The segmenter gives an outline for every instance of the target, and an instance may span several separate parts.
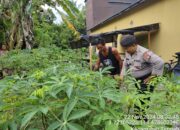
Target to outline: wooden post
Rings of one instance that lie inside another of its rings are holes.
[[[117,35],[114,35],[113,38],[113,47],[117,48]]]
[[[90,66],[90,70],[92,70],[92,46],[90,42],[89,51],[89,60],[90,60],[89,64]]]
[[[148,31],[148,49],[151,49],[151,33],[152,32]]]

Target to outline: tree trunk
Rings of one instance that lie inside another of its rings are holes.
[[[31,6],[32,2],[32,0],[26,0],[23,7],[23,12],[25,12],[21,20],[21,24],[23,32],[23,38],[24,44],[26,48],[31,49],[33,46],[34,37],[33,34],[32,29],[33,31],[33,23],[30,11]]]
[[[32,32],[33,28],[33,23],[31,15],[31,10],[30,12],[32,1],[33,0],[18,0],[14,1],[9,1],[9,5],[7,7],[7,4],[4,4],[4,11],[6,12],[6,10],[10,10],[11,14],[10,16],[12,23],[12,25],[9,30],[6,30],[8,35],[8,38],[6,42],[9,47],[9,50],[16,49],[20,49],[24,48],[31,49],[33,46],[34,40],[34,36]],[[17,6],[21,8],[16,8],[16,9],[11,6]],[[0,1],[3,2],[2,0]],[[3,6],[3,3],[1,3],[2,4]]]

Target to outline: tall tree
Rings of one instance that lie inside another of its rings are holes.
[[[73,0],[56,0],[57,4],[56,7],[59,6],[61,6],[62,7],[64,11],[62,11],[56,8],[56,9],[59,13],[61,15],[62,19],[69,29],[73,31],[75,36],[76,36],[77,40],[80,36],[80,33],[85,33],[85,11],[82,9],[81,11]]]
[[[32,32],[33,26],[33,22],[31,16],[31,10],[32,0],[1,0],[1,4],[2,10],[1,17],[3,20],[3,22],[4,26],[8,24],[8,26],[6,26],[6,30],[5,31],[6,37],[5,44],[7,44],[8,45],[10,50],[12,49],[19,48],[26,48],[31,49],[33,45],[33,38],[34,40],[33,34],[33,30]]]
[[[47,4],[55,9],[58,5],[62,7],[64,11],[63,12],[58,10],[59,14],[61,15],[65,25],[66,25],[67,29],[68,29],[75,33],[73,34],[75,38],[79,38],[80,34],[79,32],[83,33],[82,32],[82,30],[85,30],[84,14],[79,10],[75,3],[71,0],[41,0],[36,1],[28,0],[0,0],[0,13],[1,11],[0,18],[0,43],[8,45],[9,49],[16,49],[27,48],[31,49],[34,45],[35,44],[34,39],[33,29],[34,29],[33,25],[33,20],[31,16],[33,11],[34,12],[36,13],[42,9],[40,9],[41,5]]]

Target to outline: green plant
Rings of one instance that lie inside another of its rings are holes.
[[[109,77],[102,76],[103,72],[92,72],[82,66],[81,62],[79,62],[82,58],[74,56],[79,51],[65,50],[61,51],[57,48],[46,49],[43,48],[30,51],[13,51],[9,53],[15,53],[14,55],[15,61],[8,60],[9,56],[14,56],[10,54],[3,57],[2,64],[8,61],[10,63],[5,67],[12,68],[19,74],[10,77],[6,77],[0,81],[1,91],[0,90],[2,103],[0,106],[1,124],[1,128],[5,128],[9,127],[15,123],[17,127],[21,127],[21,129],[32,128],[49,128],[50,129],[58,127],[61,128],[66,129],[66,127],[72,129],[77,129],[87,127],[83,125],[91,125],[89,124],[82,124],[79,118],[84,117],[92,111],[91,107],[96,108],[96,103],[99,103],[101,109],[105,109],[105,99],[109,99],[117,102],[116,96],[119,94],[116,91],[115,86],[116,82]],[[28,62],[30,66],[23,66],[23,63],[25,63]],[[27,60],[27,57],[31,57],[32,61]],[[42,121],[41,125],[37,124],[40,120]],[[26,72],[22,73],[21,71],[26,69]],[[95,84],[94,80],[99,80]],[[44,61],[46,57],[48,62]],[[104,82],[108,80],[110,82]],[[115,91],[116,95],[113,95]],[[36,67],[33,69],[34,65]],[[16,64],[16,66],[12,65]]]
[[[13,75],[4,77],[0,82],[0,127],[2,130],[13,129],[11,130],[35,129],[39,130],[43,129],[52,130],[60,129],[65,130],[82,130],[80,129],[89,130],[116,130],[120,129],[124,130],[128,130],[132,128],[155,128],[160,127],[169,128],[175,128],[172,123],[158,125],[152,122],[148,123],[144,121],[143,117],[146,115],[149,121],[157,121],[154,119],[150,119],[151,115],[164,115],[165,112],[170,117],[177,115],[176,119],[173,121],[178,121],[179,112],[180,86],[166,77],[159,77],[155,78],[151,81],[151,85],[155,85],[155,89],[153,93],[146,93],[146,95],[142,95],[138,94],[135,84],[140,83],[130,76],[127,76],[120,89],[117,90],[118,82],[110,76],[107,76],[108,68],[95,72],[90,71],[88,68],[88,64],[82,63],[83,56],[85,56],[86,50],[82,49],[78,50],[65,50],[55,47],[50,47],[48,48],[42,48],[31,50],[21,50],[11,51],[1,59],[1,66],[15,70],[14,71]],[[135,105],[144,110],[144,112],[135,113]],[[150,100],[144,100],[143,99],[151,96]],[[141,104],[140,100],[143,100],[145,104]],[[32,60],[28,60],[30,56]],[[166,121],[165,117],[162,121]],[[141,117],[141,120],[136,120]]]

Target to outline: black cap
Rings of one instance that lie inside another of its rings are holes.
[[[136,44],[136,37],[133,35],[124,35],[121,40],[121,46],[125,47],[129,46],[133,44]]]

